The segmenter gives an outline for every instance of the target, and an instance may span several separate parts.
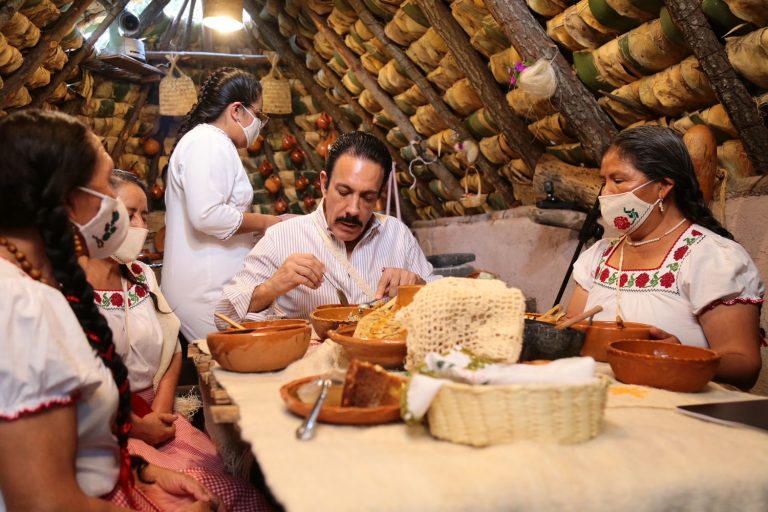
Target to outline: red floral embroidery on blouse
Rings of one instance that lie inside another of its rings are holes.
[[[616,217],[614,220],[614,224],[617,229],[621,230],[625,230],[629,228],[631,224],[628,218],[623,216],[619,216],[621,217]]]
[[[641,273],[636,277],[635,282],[636,287],[642,288],[643,287],[649,282],[650,278],[648,274],[646,273]]]
[[[600,273],[600,267],[599,264],[595,271],[594,276],[595,280],[596,279],[599,277]]]
[[[604,269],[600,276],[600,281],[603,282],[609,277],[609,273],[608,269]]]
[[[692,230],[691,233],[694,236],[699,236],[703,234],[700,231],[696,230]]]
[[[681,246],[675,251],[673,256],[675,261],[678,261],[684,257],[688,250],[688,246]]]
[[[136,295],[140,298],[142,298],[147,295],[147,290],[143,287],[145,286],[138,285],[140,286],[136,286]]]
[[[121,293],[113,293],[110,297],[110,302],[113,306],[117,307],[121,307],[123,305],[124,301],[123,297]]]
[[[667,272],[666,274],[662,275],[660,279],[660,283],[663,287],[668,288],[670,288],[675,281],[675,277],[673,273],[671,272]]]
[[[137,275],[142,273],[142,269],[141,266],[136,263],[132,263],[130,268],[133,274]]]
[[[623,273],[620,278],[619,285],[620,287],[624,287],[628,280],[629,279],[628,274],[624,273]]]
[[[609,245],[606,249],[603,254],[603,256],[608,256],[608,255],[611,251],[613,247],[613,246],[609,244]]]

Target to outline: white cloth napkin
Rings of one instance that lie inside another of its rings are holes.
[[[416,373],[411,377],[407,391],[407,408],[405,416],[406,421],[417,421],[422,418],[442,386],[449,380],[476,385],[491,384],[584,384],[594,379],[595,361],[590,357],[578,357],[555,360],[545,365],[511,364],[491,364],[478,369],[466,368],[473,360],[465,352],[453,351],[444,356],[436,353],[426,354],[424,373]]]

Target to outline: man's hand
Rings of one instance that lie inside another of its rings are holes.
[[[272,295],[274,295],[273,299],[286,293],[301,285],[314,289],[319,288],[323,281],[323,275],[325,271],[325,267],[323,263],[312,254],[300,253],[294,253],[287,257],[283,263],[272,276],[262,286],[266,287]]]
[[[681,344],[680,340],[675,336],[669,333],[656,327],[651,327],[650,332],[650,339],[658,341],[662,341],[668,343]]]
[[[395,296],[398,286],[404,285],[425,284],[425,281],[417,274],[401,268],[384,268],[376,290],[376,300],[380,299],[386,296]]]
[[[175,437],[175,425],[173,424],[178,417],[176,414],[156,412],[153,411],[142,418],[134,415],[133,420],[134,424],[130,436],[142,440],[152,446],[156,446]]]

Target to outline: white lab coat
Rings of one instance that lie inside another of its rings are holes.
[[[181,321],[181,331],[188,340],[205,338],[208,333],[216,330],[213,321],[214,307],[220,297],[223,287],[241,267],[244,259],[255,242],[255,234],[235,234],[242,222],[244,212],[250,211],[253,197],[253,189],[233,142],[223,131],[209,124],[200,124],[183,136],[170,159],[166,187],[166,236],[161,288],[168,302]]]

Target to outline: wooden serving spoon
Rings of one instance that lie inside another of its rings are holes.
[[[554,328],[556,330],[562,330],[571,326],[585,319],[593,316],[603,310],[602,306],[598,305],[574,317],[568,319],[555,325]]]
[[[246,328],[246,327],[225,315],[218,313],[214,313],[216,317],[226,322],[236,330],[222,331],[221,334],[245,334],[254,332],[258,333],[269,332],[276,332],[294,329],[302,326],[300,325],[286,325],[264,326],[253,328]]]

